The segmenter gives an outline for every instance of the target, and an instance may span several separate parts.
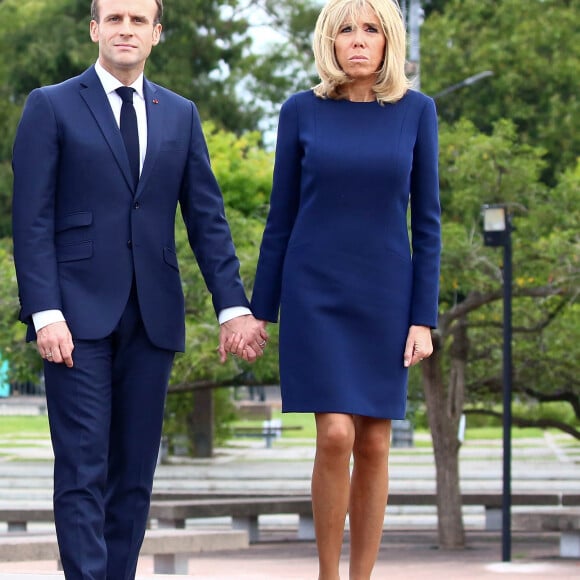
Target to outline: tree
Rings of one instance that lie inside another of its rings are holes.
[[[252,42],[248,29],[244,0],[172,0],[165,10],[163,35],[161,45],[152,51],[147,67],[152,79],[196,101],[204,120],[213,119],[218,125],[237,132],[256,128],[261,109],[237,93],[237,84],[248,72],[248,55]],[[11,100],[21,106],[27,94],[36,87],[61,81],[80,73],[97,59],[97,48],[89,40],[89,2],[85,0],[4,0],[0,5],[0,52],[3,56],[0,66],[0,85]]]
[[[280,2],[273,0],[257,0],[255,4],[263,13],[263,22],[277,33],[277,40],[268,41],[261,51],[250,55],[252,63],[252,75],[247,81],[248,90],[262,101],[265,112],[269,115],[264,128],[271,129],[275,124],[275,120],[280,106],[291,94],[301,90],[306,90],[318,82],[311,45],[315,23],[323,1],[309,0],[290,0],[286,2]]]
[[[544,166],[543,150],[519,143],[514,124],[504,120],[496,124],[491,135],[482,134],[467,120],[454,125],[441,127],[441,186],[443,209],[443,244],[439,325],[434,334],[434,355],[422,363],[424,392],[436,463],[439,541],[442,547],[455,548],[464,546],[465,537],[461,513],[458,454],[460,446],[458,427],[465,403],[469,401],[472,412],[491,412],[501,393],[501,312],[498,304],[502,297],[501,256],[482,245],[479,221],[481,203],[506,202],[523,211],[517,214],[514,252],[516,277],[514,287],[515,373],[514,391],[528,402],[534,389],[554,399],[554,377],[549,364],[534,364],[529,373],[524,367],[533,351],[532,345],[519,341],[531,339],[544,345],[544,352],[557,350],[559,337],[553,330],[556,325],[575,327],[572,337],[578,333],[578,309],[574,302],[578,292],[578,268],[579,238],[572,208],[577,184],[571,175],[552,191],[539,180]],[[558,390],[564,393],[560,398],[577,409],[580,390],[577,382],[567,383],[566,376],[577,376],[580,371],[577,358],[567,362],[568,373],[558,379]],[[564,429],[580,438],[577,415]],[[514,424],[534,424],[526,409],[526,414],[514,417]],[[537,425],[562,427],[562,421],[546,423],[545,418]],[[549,198],[554,208],[546,213],[545,202]]]
[[[441,97],[437,103],[441,118],[453,123],[463,117],[471,120],[479,129],[489,132],[493,124],[504,117],[515,122],[520,141],[545,148],[547,162],[542,177],[544,182],[554,185],[560,172],[574,166],[580,153],[580,76],[578,72],[580,45],[575,41],[577,16],[580,9],[580,0],[500,0],[496,2],[482,2],[478,0],[447,0],[443,12],[432,12],[421,30],[422,89],[429,94],[433,94],[470,76],[485,70],[492,70],[494,75],[474,85]]]
[[[245,130],[256,128],[262,112],[255,102],[242,98],[237,89],[237,85],[248,73],[250,65],[247,61],[247,55],[253,42],[249,34],[249,25],[243,0],[230,0],[219,2],[212,0],[172,0],[165,10],[163,35],[161,45],[152,52],[148,67],[151,78],[196,102],[203,120],[210,119],[222,127],[238,134]]]

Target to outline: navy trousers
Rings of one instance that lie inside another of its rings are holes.
[[[118,326],[110,336],[97,340],[74,340],[73,368],[46,362],[44,367],[47,403],[54,456],[54,513],[61,560],[66,580],[130,580],[134,579],[139,552],[146,527],[154,474],[160,443],[164,405],[174,352],[157,348],[148,340],[140,315],[136,293],[133,291]]]

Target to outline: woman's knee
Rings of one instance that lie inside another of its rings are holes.
[[[317,416],[317,449],[320,451],[339,455],[344,453],[350,455],[353,447],[355,435],[354,425],[351,417],[347,415],[329,415],[323,416]]]
[[[356,424],[356,434],[353,449],[355,456],[363,459],[382,458],[388,456],[390,447],[390,421],[386,420],[374,420],[370,421],[358,421]]]

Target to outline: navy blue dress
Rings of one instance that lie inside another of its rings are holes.
[[[320,99],[308,90],[292,96],[284,104],[280,113],[270,210],[262,242],[252,299],[252,310],[257,318],[276,322],[280,313],[280,372],[283,412],[336,412],[399,420],[406,414],[407,372],[403,365],[403,353],[410,324],[436,327],[440,249],[440,210],[438,184],[438,145],[436,112],[433,100],[418,92],[410,91],[396,104]]]

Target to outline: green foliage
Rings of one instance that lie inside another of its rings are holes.
[[[502,277],[497,265],[497,251],[484,247],[481,232],[481,206],[485,203],[511,203],[519,217],[520,208],[525,208],[527,217],[545,198],[546,189],[538,180],[544,165],[542,150],[519,144],[514,125],[508,121],[501,121],[496,124],[491,135],[486,135],[478,131],[471,122],[463,120],[452,126],[442,125],[440,133],[440,174],[443,221],[443,238],[444,248],[441,267],[441,308],[450,307],[460,301],[471,291],[489,291],[497,286]],[[532,264],[528,256],[520,262],[520,253],[515,254],[518,267],[530,268]],[[529,245],[529,239],[524,237],[525,245]]]
[[[10,163],[8,161],[0,162],[0,239],[10,237],[12,230],[11,223],[12,201],[12,189],[13,177]]]
[[[542,160],[544,150],[520,144],[514,123],[505,119],[495,123],[491,134],[487,135],[479,132],[471,121],[462,120],[447,129],[442,124],[440,151],[442,201],[445,217],[457,222],[468,222],[478,221],[482,203],[512,203],[527,206],[542,189],[538,182],[541,171],[546,164]]]
[[[511,235],[514,242],[513,309],[513,351],[514,387],[523,399],[531,402],[538,398],[549,397],[560,398],[571,403],[580,396],[580,307],[577,302],[580,246],[577,212],[574,208],[574,199],[579,200],[578,170],[568,172],[558,187],[529,199],[528,211],[515,217],[516,231]],[[489,401],[501,399],[502,329],[502,303],[492,303],[471,314],[473,352],[471,353],[470,378],[472,400],[483,396]],[[562,295],[517,296],[535,288],[560,288]]]
[[[30,381],[36,383],[41,371],[41,360],[33,345],[24,343],[25,327],[17,319],[19,309],[18,296],[11,244],[7,239],[0,240],[0,358],[8,360],[10,365],[10,382],[16,381],[23,382]]]
[[[204,124],[204,130],[211,155],[212,167],[222,190],[225,202],[228,208],[234,209],[246,216],[261,217],[265,219],[267,210],[272,180],[273,155],[263,150],[260,144],[262,138],[258,132],[247,132],[239,137],[230,132],[219,130],[213,122],[209,121]]]
[[[235,85],[247,74],[249,66],[246,62],[246,55],[252,45],[248,32],[249,24],[246,17],[241,14],[242,2],[237,0],[218,2],[211,0],[173,0],[165,6],[163,22],[164,31],[160,45],[152,52],[148,66],[148,74],[155,81],[195,101],[203,119],[211,119],[226,129],[237,132],[256,127],[260,116],[260,108],[253,103],[243,103]]]
[[[445,8],[445,7],[451,0],[427,0],[423,1],[425,14],[427,17],[433,12],[442,12]]]
[[[169,453],[174,453],[174,449],[170,448],[177,442],[186,442],[189,454],[196,452],[193,448],[193,435],[191,431],[191,415],[195,401],[195,392],[169,393],[167,397],[163,428],[163,434],[168,440],[170,446]],[[213,425],[213,443],[217,446],[222,446],[231,437],[232,425],[236,418],[235,407],[232,401],[230,389],[226,388],[213,389],[214,420]]]
[[[269,41],[263,50],[250,56],[252,74],[248,79],[248,90],[262,101],[266,112],[275,117],[281,104],[291,94],[300,90],[307,90],[318,82],[311,46],[312,35],[317,17],[323,2],[319,0],[292,0],[285,2],[274,0],[264,0],[262,4],[267,20],[278,35],[278,39]],[[271,126],[275,125],[272,118]]]
[[[36,87],[61,81],[80,72],[96,59],[97,50],[89,40],[89,2],[82,0],[5,0],[0,5],[0,52],[3,56],[0,66],[0,85],[10,87],[10,96],[16,102],[22,103],[26,95]]]
[[[251,292],[264,222],[255,215],[263,216],[271,185],[272,155],[258,147],[258,134],[246,134],[242,138],[218,129],[209,121],[204,127],[214,171],[222,188],[227,205],[227,216],[241,266],[240,273],[247,292]],[[233,382],[241,375],[263,384],[278,382],[277,347],[277,329],[275,325],[269,327],[270,341],[265,354],[254,366],[231,356],[224,365],[220,365],[216,351],[219,330],[210,297],[188,242],[186,231],[182,221],[178,220],[176,231],[176,243],[186,300],[187,352],[176,357],[171,380],[172,385],[193,385],[198,381]],[[191,392],[169,394],[165,432],[168,436],[188,435],[187,418],[191,416],[195,397]],[[230,425],[235,416],[228,388],[214,389],[215,443],[220,444],[230,433]]]
[[[492,70],[494,76],[440,98],[437,103],[441,117],[452,123],[463,117],[472,120],[479,129],[488,131],[498,119],[511,119],[516,126],[520,142],[545,147],[549,162],[544,171],[544,182],[555,184],[557,173],[575,164],[580,150],[580,80],[579,69],[580,45],[577,41],[577,18],[580,7],[579,0],[501,0],[494,2],[482,2],[478,0],[447,0],[443,12],[432,12],[421,30],[421,88],[429,94],[434,94],[484,70]]]
[[[451,373],[450,353],[453,343],[450,331],[454,326],[453,311],[471,302],[475,305],[465,310],[468,329],[468,353],[466,383],[466,400],[470,406],[484,404],[490,408],[502,401],[503,323],[502,285],[503,281],[502,249],[485,247],[482,240],[480,210],[483,203],[508,203],[516,230],[512,233],[513,255],[513,389],[523,404],[534,405],[539,400],[560,400],[574,408],[580,396],[580,364],[580,320],[577,299],[580,249],[577,206],[580,192],[578,166],[565,173],[555,188],[547,187],[540,179],[546,163],[543,150],[521,142],[514,123],[503,120],[495,124],[490,135],[479,132],[471,121],[461,120],[451,126],[442,122],[440,134],[440,164],[443,217],[443,249],[441,271],[440,316],[442,322],[444,355],[441,361],[444,382]],[[529,418],[535,417],[531,410],[522,414]]]
[[[161,44],[152,51],[146,70],[153,81],[163,84],[196,102],[204,119],[212,119],[221,126],[239,133],[249,129],[255,129],[261,116],[261,107],[241,95],[237,85],[251,70],[250,52],[252,41],[248,33],[248,22],[242,10],[245,6],[243,0],[229,0],[222,2],[211,0],[173,0],[165,6]],[[56,83],[80,73],[97,59],[98,49],[89,38],[90,0],[4,0],[0,5],[0,96],[5,93],[12,102],[21,106],[27,94],[36,87]],[[0,128],[2,114],[0,109]]]

